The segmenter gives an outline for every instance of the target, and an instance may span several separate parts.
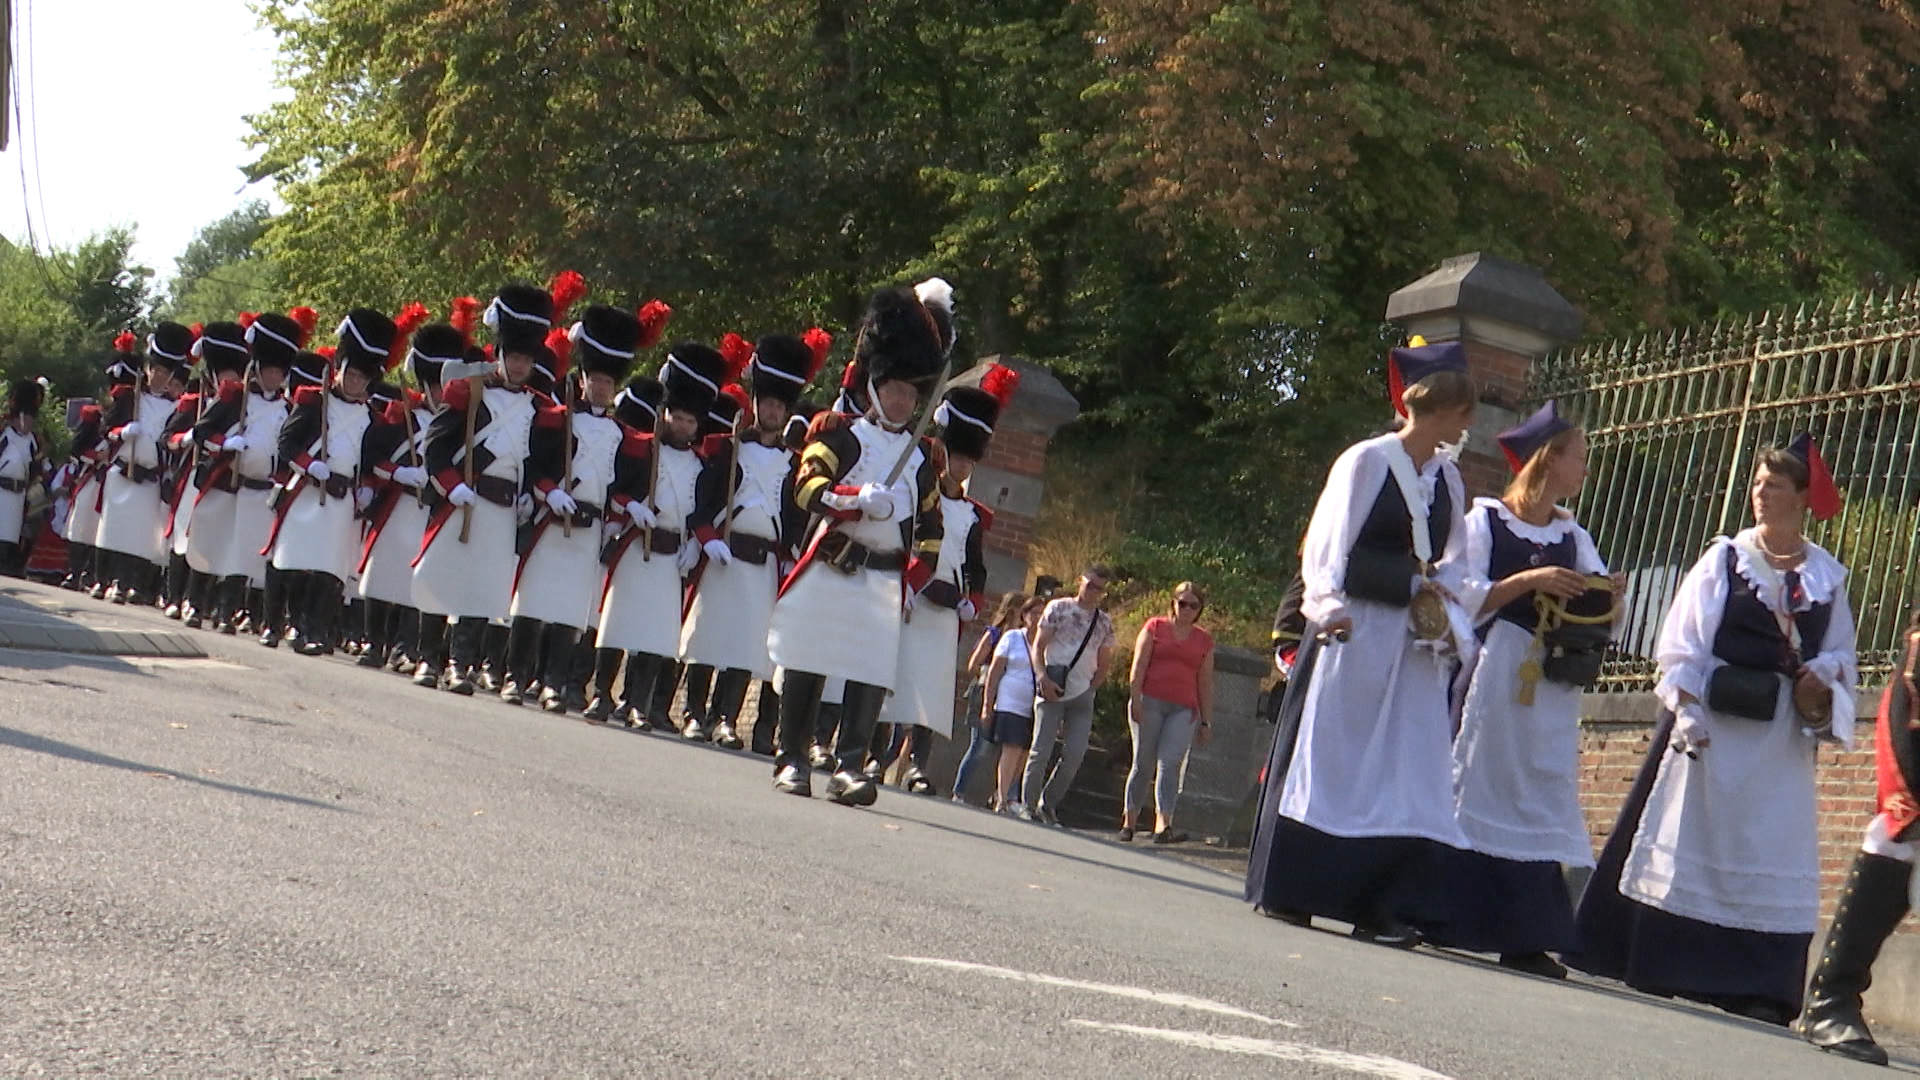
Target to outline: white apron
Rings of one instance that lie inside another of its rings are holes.
[[[272,566],[282,571],[310,571],[330,574],[345,584],[352,579],[360,552],[360,525],[352,492],[342,497],[328,496],[322,504],[322,485],[309,478],[302,486],[282,523],[271,558]],[[327,429],[321,456],[334,476],[352,477],[357,474],[364,435],[372,420],[367,404],[347,402],[330,393],[326,397]]]
[[[413,606],[413,560],[418,553],[431,515],[412,494],[402,492],[372,548],[358,586],[358,594],[364,598],[406,606]]]
[[[190,482],[182,497],[182,502],[192,505],[190,511],[182,511],[187,518],[184,524],[176,524],[176,540],[183,530],[186,536],[184,553],[190,567],[198,572],[211,574],[219,563],[223,561],[230,546],[236,503],[236,493],[211,489],[195,503],[196,489]]]
[[[1789,693],[1781,693],[1773,720],[1760,722],[1707,712],[1712,742],[1694,757],[1665,752],[1623,868],[1619,889],[1623,896],[1676,915],[1737,929],[1774,933],[1811,933],[1819,928],[1820,864],[1814,739],[1794,714]],[[1705,700],[1705,680],[1721,662],[1711,653],[1727,594],[1724,539],[1713,544],[1683,582],[1663,626],[1658,650],[1663,679],[1655,691],[1671,709],[1676,688]],[[1803,577],[1809,600],[1834,605],[1826,638],[1809,668],[1835,688],[1834,733],[1851,742],[1855,630],[1844,587],[1845,569],[1810,541]],[[1743,554],[1743,576],[1764,577]]]
[[[220,578],[245,575],[251,588],[263,588],[268,556],[262,553],[272,528],[271,489],[250,490],[244,486],[232,495],[231,519],[222,536],[213,537],[217,549],[209,572]],[[269,399],[250,391],[243,425],[235,425],[248,446],[234,456],[233,467],[242,479],[272,480],[277,467],[277,441],[290,409],[284,394]]]
[[[0,476],[10,480],[25,481],[30,473],[35,443],[33,437],[6,426],[0,433]],[[0,542],[18,543],[23,530],[26,504],[26,491],[17,492],[0,491]]]
[[[927,603],[916,604],[902,626],[899,661],[894,692],[880,713],[882,722],[918,725],[943,736],[950,736],[958,686],[960,619],[957,611]],[[943,539],[932,580],[952,582],[962,598],[968,596],[963,575],[966,539],[978,521],[976,508],[967,500],[942,497]]]
[[[104,502],[96,545],[158,564],[164,561],[165,548],[162,535],[167,508],[161,497],[163,482],[136,483],[116,467],[110,467],[106,473]],[[122,443],[115,455],[115,462],[125,461],[148,469],[158,466],[157,437],[175,407],[173,401],[155,394],[142,394],[137,402],[135,417],[144,433]]]
[[[674,658],[678,652],[681,630],[682,580],[675,555],[654,553],[649,559],[637,537],[618,563],[608,583],[598,628],[599,646]],[[657,443],[654,452],[660,454],[654,503],[658,528],[683,531],[692,508],[700,461],[692,451],[673,449]],[[695,542],[683,534],[683,544]]]
[[[94,473],[84,482],[78,485],[71,499],[71,507],[63,536],[70,544],[95,545],[97,542],[102,511],[96,508],[96,502],[104,502],[100,499],[103,477]]]
[[[455,508],[430,547],[419,554],[412,587],[413,605],[425,612],[463,618],[505,619],[511,608],[514,574],[518,564],[516,548],[517,512],[513,509],[478,498],[472,505],[472,524],[467,544],[458,540],[463,510]],[[476,445],[484,445],[495,456],[482,474],[508,480],[517,488],[522,484],[536,402],[532,393],[491,386],[483,389],[488,425],[476,434]],[[453,455],[456,469],[464,462],[464,447]]]
[[[573,529],[570,537],[557,521],[546,525],[521,567],[511,609],[511,615],[581,629],[593,625],[604,577],[600,557],[602,530],[599,523]],[[573,498],[579,503],[605,509],[623,432],[618,423],[608,417],[581,412],[574,414]]]
[[[774,663],[790,670],[832,676],[893,690],[898,670],[901,621],[902,576],[898,573],[860,569],[849,576],[822,564],[808,567],[776,603],[769,626],[769,651]],[[888,432],[862,417],[850,427],[862,445],[859,458],[838,484],[849,487],[883,482],[903,449],[913,443],[912,431]],[[857,541],[880,552],[901,550],[901,530],[898,522],[876,522],[865,518],[839,527]],[[911,497],[922,451],[915,445],[899,480]]]
[[[774,667],[768,651],[768,630],[778,590],[778,556],[771,556],[760,566],[737,560],[724,566],[708,561],[691,604],[680,644],[680,657],[688,663],[711,665],[718,670],[745,670],[758,679],[770,678]],[[745,442],[740,448],[741,472],[732,509],[733,531],[767,540],[775,540],[782,488],[793,456],[783,448]]]

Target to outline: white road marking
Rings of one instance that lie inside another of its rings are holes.
[[[1288,1028],[1298,1028],[1298,1024],[1285,1020],[1266,1016],[1206,998],[1121,985],[1085,981],[961,961],[920,957],[892,956],[897,961],[1015,981],[1082,990],[1194,1010]]]
[[[1442,1074],[1394,1058],[1325,1049],[1308,1045],[1237,1036],[1230,1036],[1074,1019],[1070,1023],[1091,1029],[1132,1034],[1199,1048],[1330,1067],[1389,1080],[1452,1080]]]

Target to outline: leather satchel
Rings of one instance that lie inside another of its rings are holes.
[[[1408,607],[1413,597],[1413,581],[1419,574],[1419,564],[1411,554],[1354,549],[1349,556],[1345,573],[1344,590],[1350,598],[1372,601],[1402,608]]]
[[[1727,664],[1715,670],[1709,680],[1706,705],[1713,712],[1734,717],[1765,722],[1774,719],[1781,689],[1781,677],[1773,671]]]

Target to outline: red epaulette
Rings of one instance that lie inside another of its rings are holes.
[[[429,407],[424,393],[408,387],[405,391],[405,399],[408,407],[414,409],[420,409]]]
[[[825,432],[832,430],[843,430],[851,424],[853,418],[832,410],[824,410],[813,418],[808,427],[807,441],[812,441],[818,438]]]
[[[245,385],[236,380],[226,380],[219,385],[218,399],[222,404],[231,405],[237,405],[246,390]]]
[[[407,402],[396,400],[389,402],[382,417],[383,422],[390,425],[398,426],[406,423],[409,410]]]
[[[471,390],[469,379],[459,379],[444,385],[442,391],[442,400],[449,410],[463,413],[467,408]]]
[[[181,415],[197,411],[200,395],[194,392],[189,392],[176,399],[175,415]]]
[[[294,406],[320,405],[324,400],[324,393],[322,388],[314,386],[303,386],[295,391],[292,398]]]
[[[557,429],[564,427],[567,421],[567,410],[564,405],[553,403],[543,395],[536,397],[536,408],[534,426],[538,428]]]
[[[732,441],[732,435],[725,433],[714,433],[703,439],[696,447],[696,453],[703,459],[713,457],[722,453],[726,450]]]
[[[103,412],[100,406],[93,404],[83,405],[80,411],[80,423],[99,423],[103,417]]]
[[[111,400],[118,401],[130,397],[133,392],[133,388],[131,384],[121,384],[109,388],[109,396]]]
[[[623,432],[623,439],[619,453],[630,457],[645,458],[651,454],[655,438],[653,434],[629,428]]]

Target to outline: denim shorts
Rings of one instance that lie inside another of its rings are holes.
[[[1033,737],[1034,721],[1032,717],[1009,712],[996,710],[992,717],[991,741],[1002,746],[1030,747]]]

